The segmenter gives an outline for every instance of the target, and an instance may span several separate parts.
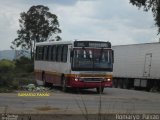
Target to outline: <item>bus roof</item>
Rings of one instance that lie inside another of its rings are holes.
[[[40,42],[36,43],[36,46],[47,45],[61,44],[72,44],[74,42],[72,41],[47,41],[45,42]]]
[[[74,43],[76,41],[88,41],[92,42],[90,41],[95,42],[107,42],[109,41],[99,40],[89,40],[85,39],[83,40],[74,40],[66,41],[68,40],[60,41],[52,41],[40,42],[36,43],[36,46],[47,45],[61,44],[70,44],[70,45]]]

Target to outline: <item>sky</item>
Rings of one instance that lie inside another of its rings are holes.
[[[60,26],[62,33],[58,35],[61,36],[63,40],[73,40],[77,39],[84,40],[90,39],[97,40],[103,40],[110,41],[114,45],[118,45],[135,44],[144,43],[155,42],[159,41],[159,37],[157,34],[157,28],[155,25],[154,19],[151,12],[144,12],[143,9],[139,9],[131,4],[130,5],[129,0],[0,0],[0,50],[5,50],[10,49],[11,43],[17,36],[17,31],[19,28],[19,23],[18,19],[20,18],[20,12],[27,12],[31,6],[36,5],[40,5],[49,6],[50,12],[57,15]]]

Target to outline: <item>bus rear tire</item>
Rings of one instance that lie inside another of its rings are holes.
[[[98,94],[103,93],[104,89],[104,87],[97,87],[96,89]]]
[[[43,86],[46,87],[52,87],[52,83],[50,83],[46,82],[46,75],[43,71],[42,76]]]

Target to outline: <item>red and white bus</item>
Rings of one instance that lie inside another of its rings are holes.
[[[39,85],[46,84],[48,84],[56,86],[60,86],[62,87],[64,91],[68,88],[82,89],[93,88],[97,88],[97,92],[103,92],[104,87],[111,87],[112,85],[112,81],[113,59],[113,51],[111,47],[111,42],[99,41],[75,40],[76,41],[59,41],[45,42],[37,43],[36,45],[35,66],[34,65],[36,80]]]

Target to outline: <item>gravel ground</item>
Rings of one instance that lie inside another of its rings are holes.
[[[91,114],[94,113],[98,113],[100,107],[101,114],[102,113],[160,113],[160,94],[158,93],[154,93],[142,91],[129,90],[113,88],[106,88],[104,92],[101,96],[95,92],[97,91],[95,90],[85,90],[78,92],[74,92],[64,93],[56,89],[53,89],[47,92],[51,95],[47,97],[39,97],[31,96],[26,97],[18,96],[18,93],[25,92],[23,91],[18,91],[14,93],[0,93],[0,112],[3,113],[6,111],[10,113],[60,113],[65,114],[63,113],[70,114],[68,113],[77,114],[81,114],[87,112]]]

